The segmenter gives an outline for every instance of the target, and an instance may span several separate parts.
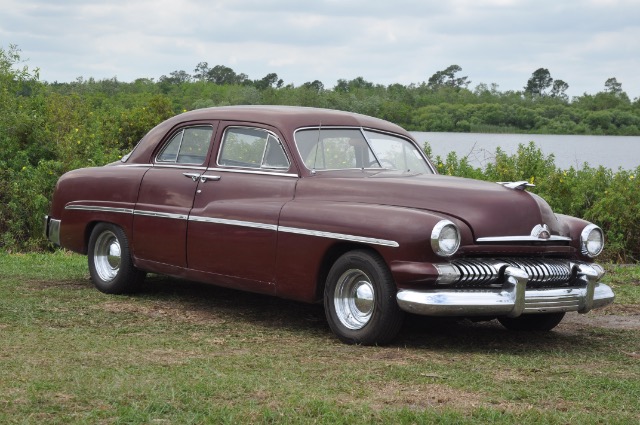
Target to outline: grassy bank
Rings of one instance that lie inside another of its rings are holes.
[[[132,296],[107,296],[96,291],[89,282],[84,257],[62,253],[52,254],[0,255],[0,423],[379,423],[634,423],[640,420],[640,333],[640,267],[610,267],[607,279],[619,295],[614,306],[583,316],[572,314],[553,333],[528,335],[507,332],[495,323],[473,324],[468,322],[409,320],[395,344],[388,347],[363,347],[342,345],[330,334],[321,306],[312,306],[161,277],[151,277],[143,292]]]

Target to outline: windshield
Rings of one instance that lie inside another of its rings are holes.
[[[420,173],[432,173],[431,169],[419,150],[408,140],[392,135],[369,130],[362,130],[358,128],[315,128],[296,131],[295,138],[296,146],[307,168],[311,170],[369,169],[386,169]]]

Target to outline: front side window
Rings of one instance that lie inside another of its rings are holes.
[[[322,129],[306,129],[296,132],[295,137],[297,147],[307,168],[313,170],[328,170],[358,168],[382,168],[359,129]]]
[[[204,126],[183,128],[174,134],[157,157],[156,161],[161,163],[176,164],[187,164],[202,165],[205,161],[210,144],[213,131],[212,127]]]
[[[384,168],[407,172],[426,173],[432,173],[431,169],[418,149],[412,143],[405,139],[388,134],[365,130],[364,132],[380,164]]]
[[[232,127],[225,132],[220,155],[217,165],[224,166],[264,169],[287,170],[289,167],[289,161],[279,140],[274,134],[262,129],[238,127]]]

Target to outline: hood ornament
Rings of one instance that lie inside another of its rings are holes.
[[[525,188],[530,187],[535,187],[535,184],[530,183],[527,181],[519,181],[515,182],[496,182],[508,188],[518,190],[525,190]]]
[[[546,224],[542,224],[542,225],[539,224],[535,226],[534,227],[531,232],[531,236],[535,238],[548,240],[551,236],[550,230]]]

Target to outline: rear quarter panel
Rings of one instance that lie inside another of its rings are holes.
[[[149,167],[113,166],[79,169],[64,174],[58,181],[52,203],[51,214],[53,218],[61,219],[60,242],[62,247],[80,253],[86,253],[86,244],[92,225],[98,222],[108,222],[116,224],[123,228],[130,239],[132,234],[133,210],[137,199],[141,179]],[[87,209],[69,209],[75,207],[94,207],[104,210],[98,211]]]

